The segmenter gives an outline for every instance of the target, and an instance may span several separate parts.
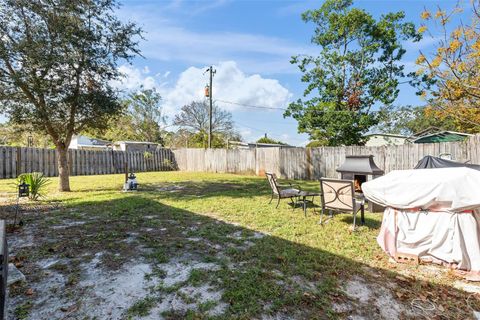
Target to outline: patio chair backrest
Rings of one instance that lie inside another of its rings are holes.
[[[273,193],[275,194],[279,194],[279,187],[278,187],[276,175],[273,173],[265,172],[266,176],[271,188]]]
[[[330,209],[346,211],[354,211],[354,182],[351,180],[327,179],[321,178],[320,181],[321,194],[322,206],[325,209]]]

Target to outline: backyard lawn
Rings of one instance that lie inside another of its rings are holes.
[[[342,318],[388,319],[407,318],[464,319],[474,318],[473,310],[480,310],[478,294],[466,292],[479,290],[475,284],[467,284],[446,268],[429,265],[402,265],[390,263],[375,241],[381,222],[381,214],[366,214],[366,225],[351,233],[352,215],[338,215],[323,226],[318,225],[319,216],[310,209],[306,218],[300,208],[293,210],[285,199],[276,210],[274,204],[269,204],[270,193],[266,178],[225,174],[157,172],[137,174],[141,192],[121,193],[123,175],[83,176],[70,178],[73,192],[60,194],[56,190],[58,180],[52,177],[45,200],[38,203],[22,203],[23,227],[8,235],[11,260],[26,277],[26,281],[16,283],[10,287],[9,312],[12,318],[27,319],[315,319]],[[12,218],[14,213],[15,187],[12,180],[1,180],[0,184],[1,214]],[[318,182],[297,181],[304,189],[319,190]]]

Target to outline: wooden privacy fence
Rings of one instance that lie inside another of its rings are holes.
[[[222,149],[184,149],[174,150],[178,170],[185,171],[243,173],[250,173],[258,175],[263,175],[265,171],[271,171],[284,178],[291,179],[318,179],[322,177],[334,178],[339,176],[336,170],[344,161],[346,155],[373,155],[375,163],[386,172],[402,169],[411,169],[426,155],[438,156],[442,154],[451,154],[453,160],[461,162],[468,162],[480,165],[480,136],[478,135],[461,142],[453,142],[422,144],[408,144],[397,146],[367,147],[361,146],[306,148],[268,148],[228,150]]]
[[[279,158],[280,148],[260,148],[256,149],[178,149],[173,151],[175,155],[177,166],[180,171],[200,172],[237,173],[263,175],[266,170],[275,170],[280,167]]]
[[[267,171],[271,171],[284,178],[293,179],[318,179],[322,177],[339,177],[335,169],[344,162],[346,155],[374,155],[374,162],[386,172],[398,169],[412,169],[420,159],[427,155],[437,156],[447,153],[456,161],[480,164],[480,136],[474,136],[463,142],[434,143],[430,144],[407,144],[399,146],[367,147],[360,146],[305,148],[269,148],[247,149],[179,149],[175,150],[165,149],[160,149],[147,155],[142,152],[103,151],[69,150],[69,166],[71,175],[85,175],[123,173],[125,169],[125,161],[127,161],[131,170],[135,172],[176,170],[198,172],[238,173],[262,175]],[[4,147],[0,147],[0,178],[13,178],[24,172],[42,172],[48,176],[56,176],[58,172],[55,150],[51,149]]]
[[[91,175],[121,173],[125,173],[125,163],[127,160],[130,170],[135,172],[154,171],[167,171],[176,169],[176,164],[174,155],[170,149],[160,149],[153,152],[143,153],[145,152],[101,151],[79,150],[69,149],[69,167],[71,175]],[[16,178],[20,173],[37,172],[41,172],[48,176],[58,176],[58,167],[56,157],[56,150],[52,149],[13,147],[0,146],[0,178]]]

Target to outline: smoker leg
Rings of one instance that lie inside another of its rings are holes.
[[[353,230],[355,230],[356,226],[356,216],[357,212],[355,211],[354,210],[353,225]]]
[[[306,212],[307,210],[307,201],[306,197],[303,197],[303,205],[304,215],[306,218],[307,214]]]
[[[364,211],[364,206],[362,203],[361,208],[361,224],[363,225],[365,224]]]
[[[14,223],[13,226],[15,227],[17,219],[17,217],[19,210],[19,197],[17,197],[17,201],[15,213],[14,219]]]

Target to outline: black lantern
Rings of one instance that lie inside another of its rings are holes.
[[[18,197],[28,197],[29,195],[29,187],[30,185],[25,183],[23,180],[22,182],[18,187]]]

